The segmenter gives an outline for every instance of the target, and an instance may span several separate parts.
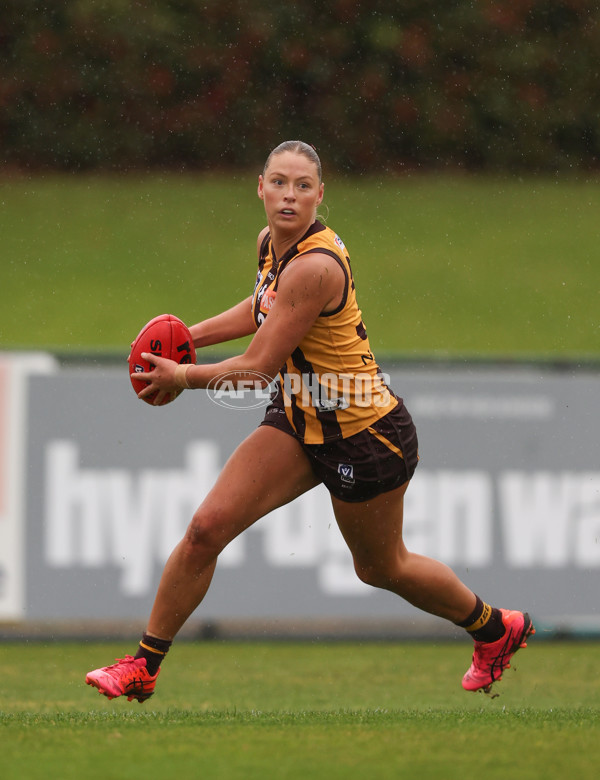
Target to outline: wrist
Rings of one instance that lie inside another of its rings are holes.
[[[174,374],[174,381],[177,386],[182,389],[191,389],[191,385],[189,383],[187,375],[188,370],[191,368],[192,364],[190,363],[184,363],[176,366]]]

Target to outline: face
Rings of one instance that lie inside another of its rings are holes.
[[[304,155],[294,152],[287,151],[273,156],[263,176],[259,176],[258,195],[263,200],[268,221],[271,228],[292,232],[307,229],[316,217],[316,210],[323,198],[323,183],[319,181],[316,165]]]

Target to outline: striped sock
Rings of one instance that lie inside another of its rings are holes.
[[[172,642],[168,640],[164,640],[144,633],[139,645],[135,658],[146,658],[146,667],[150,675],[154,676],[157,672],[163,659],[171,646]]]
[[[466,620],[457,624],[465,629],[472,636],[474,640],[481,642],[491,642],[499,640],[505,632],[505,627],[502,620],[502,615],[499,609],[491,607],[476,596],[476,607]]]

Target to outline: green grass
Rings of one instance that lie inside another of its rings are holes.
[[[600,356],[600,220],[600,188],[597,181],[431,176],[377,179],[325,180],[329,221],[349,247],[361,305],[375,354],[571,358]],[[255,196],[255,179],[251,177],[170,175],[95,177],[56,176],[0,180],[0,232],[2,239],[0,302],[0,348],[125,351],[142,324],[158,313],[173,312],[191,323],[216,313],[251,293],[255,276],[255,237],[265,222],[261,203]]]
[[[143,705],[117,700],[110,702],[83,684],[84,671],[107,662],[128,649],[114,644],[5,644],[0,650],[0,750],[3,780],[49,778],[201,777],[206,778],[393,778],[532,778],[596,777],[600,758],[597,659],[598,643],[553,643],[534,638],[528,650],[519,654],[499,685],[498,699],[463,692],[459,682],[469,659],[468,642],[412,643],[176,643],[165,663],[155,697]]]

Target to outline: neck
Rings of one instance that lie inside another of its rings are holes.
[[[279,231],[270,225],[269,226],[272,246],[276,257],[280,258],[291,248],[300,241],[314,222],[314,221],[309,224],[305,225],[302,229],[293,233]]]

